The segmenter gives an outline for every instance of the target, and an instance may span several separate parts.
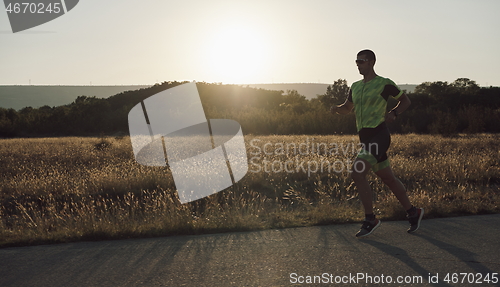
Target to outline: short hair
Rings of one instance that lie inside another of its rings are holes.
[[[363,50],[359,52],[358,52],[357,56],[364,55],[366,56],[368,60],[372,60],[376,61],[376,57],[374,52],[370,50],[366,49],[364,50]]]

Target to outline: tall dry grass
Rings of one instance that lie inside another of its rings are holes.
[[[178,201],[174,183],[168,168],[142,166],[134,161],[129,137],[82,138],[0,139],[0,246],[19,245],[86,240],[250,230],[351,222],[361,220],[362,213],[355,188],[350,177],[348,162],[354,159],[358,141],[355,136],[245,136],[249,161],[249,172],[240,182],[223,191],[192,203],[181,205]],[[393,142],[389,152],[395,172],[408,189],[409,195],[414,204],[425,207],[427,217],[491,213],[499,212],[500,154],[498,147],[500,136],[486,134],[469,136],[447,137],[409,134],[393,136]],[[390,192],[381,182],[371,175],[376,211],[382,219],[405,219],[405,213]]]

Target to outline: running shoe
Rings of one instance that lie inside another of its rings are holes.
[[[409,233],[412,233],[418,230],[420,226],[420,223],[424,214],[424,209],[422,208],[416,208],[416,212],[411,216],[407,215],[410,224],[410,228],[406,231]]]
[[[379,219],[375,219],[375,220],[373,223],[369,221],[363,221],[362,227],[361,228],[357,233],[355,236],[359,238],[362,237],[369,235],[377,228],[380,226],[381,222]]]

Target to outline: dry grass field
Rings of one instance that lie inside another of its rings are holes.
[[[363,215],[353,183],[349,176],[350,163],[355,157],[358,140],[356,136],[344,136],[245,136],[249,162],[249,172],[241,181],[226,190],[197,201],[182,205],[178,201],[173,180],[168,168],[142,166],[134,161],[129,137],[83,138],[48,138],[0,139],[0,246],[10,246],[77,241],[237,231],[352,222],[361,220]],[[500,135],[485,134],[450,137],[411,134],[393,136],[389,154],[396,174],[405,185],[414,204],[426,208],[426,218],[500,212],[499,202],[500,172]],[[374,190],[376,212],[382,220],[405,220],[405,213],[387,188],[372,175],[370,179]]]

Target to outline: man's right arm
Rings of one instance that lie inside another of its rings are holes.
[[[349,94],[344,103],[340,105],[332,106],[330,110],[332,113],[341,114],[348,114],[353,109],[354,105],[352,101],[351,91],[350,89]]]

